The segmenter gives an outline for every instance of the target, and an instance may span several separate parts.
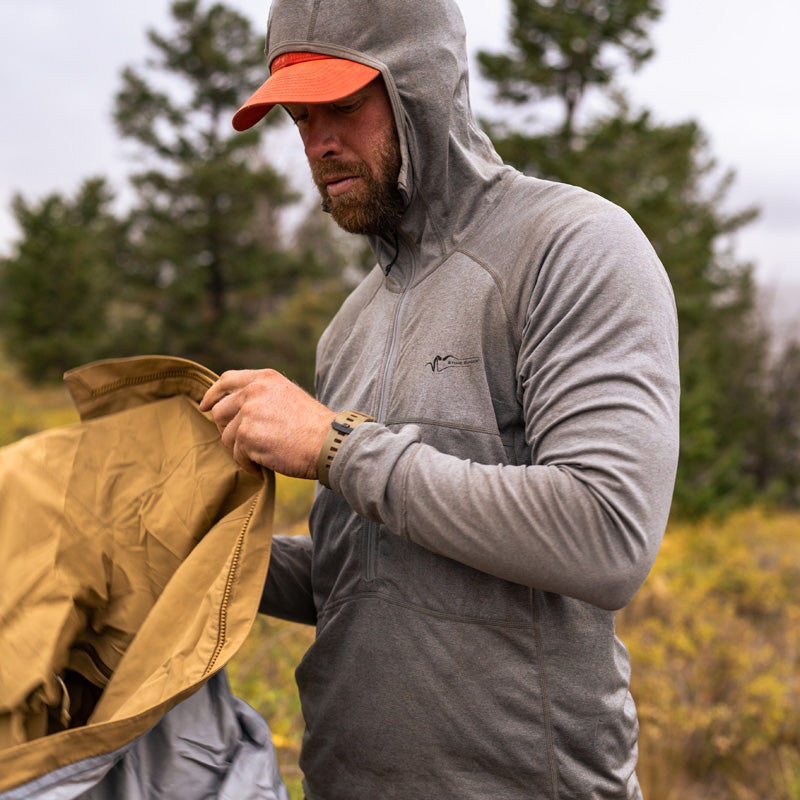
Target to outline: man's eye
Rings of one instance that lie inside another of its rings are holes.
[[[305,120],[308,116],[307,111],[301,108],[291,108],[287,106],[283,106],[285,111],[289,116],[293,123],[297,124]]]
[[[361,101],[355,101],[351,103],[341,104],[336,104],[334,107],[339,113],[348,114],[352,113],[359,109],[361,105]]]

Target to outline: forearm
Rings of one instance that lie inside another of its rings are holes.
[[[390,531],[435,552],[501,578],[551,592],[568,595],[605,608],[619,608],[629,602],[652,567],[666,524],[674,476],[674,444],[668,440],[652,442],[634,465],[623,459],[603,468],[570,465],[506,466],[478,464],[449,456],[419,442],[412,426],[396,434],[374,424],[354,433],[341,454],[342,460],[332,471],[332,484],[359,513],[385,525]]]
[[[311,539],[307,536],[276,536],[273,540],[268,573],[259,608],[261,613],[294,622],[312,625],[316,625],[316,612],[311,585]]]

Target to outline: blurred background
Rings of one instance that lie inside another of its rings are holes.
[[[648,800],[708,798],[800,799],[800,279],[795,263],[800,247],[796,37],[800,5],[765,0],[756,8],[739,0],[557,0],[460,1],[466,23],[474,110],[505,160],[529,174],[584,186],[627,208],[654,244],[674,286],[681,330],[682,413],[681,456],[672,517],[656,567],[634,603],[619,616],[620,635],[630,648],[642,729],[640,775]],[[114,4],[91,0],[0,0],[4,121],[0,133],[0,445],[75,418],[59,381],[64,370],[98,358],[160,352],[196,359],[215,370],[272,365],[311,389],[315,341],[347,292],[372,264],[362,239],[342,233],[319,212],[297,135],[280,112],[244,135],[232,132],[231,114],[267,76],[263,53],[268,0],[150,0]],[[262,712],[274,730],[292,797],[301,798],[297,757],[302,724],[292,673],[314,632],[263,618],[229,671],[237,691]],[[278,495],[279,529],[303,534],[313,486],[282,479]]]

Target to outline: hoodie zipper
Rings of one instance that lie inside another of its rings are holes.
[[[408,280],[402,290],[394,315],[391,332],[390,347],[384,368],[377,415],[377,419],[381,422],[385,422],[385,418],[389,395],[389,388],[395,370],[399,344],[399,336],[400,324],[408,296],[408,290],[412,286],[415,273],[415,261],[412,254],[410,261],[410,272]],[[378,524],[370,521],[367,525],[364,543],[364,567],[363,576],[366,581],[371,581],[375,579],[377,572],[377,550]],[[399,253],[399,242],[397,252]]]

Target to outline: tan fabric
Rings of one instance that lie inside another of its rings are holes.
[[[255,616],[268,565],[275,483],[271,472],[261,482],[239,469],[221,444],[214,422],[198,411],[197,402],[217,376],[194,362],[164,357],[142,357],[89,364],[64,376],[83,422],[29,437],[0,451],[0,792],[87,756],[111,752],[145,731],[168,709],[197,689],[232,656],[246,637]]]

